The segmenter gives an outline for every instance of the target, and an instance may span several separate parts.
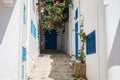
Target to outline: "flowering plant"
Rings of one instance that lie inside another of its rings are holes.
[[[39,0],[39,2],[37,2],[41,5],[38,6],[39,12],[40,21],[41,21],[43,29],[51,30],[52,29],[56,29],[63,28],[64,27],[66,22],[68,21],[69,15],[69,7],[68,6],[71,2],[71,0]]]

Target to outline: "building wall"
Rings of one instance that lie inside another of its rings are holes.
[[[105,10],[106,26],[106,31],[107,45],[107,49],[106,47],[107,51],[107,55],[108,69],[108,80],[119,80],[120,78],[119,76],[120,72],[120,65],[119,67],[120,63],[120,59],[119,57],[120,55],[119,53],[120,49],[119,51],[120,45],[120,41],[119,43],[120,39],[119,35],[120,33],[120,9],[119,11],[120,5],[119,6],[120,1],[118,0],[105,0]]]
[[[106,39],[105,36],[106,38],[105,33],[105,28],[104,13],[104,8],[103,1],[101,0],[89,0],[91,1],[83,0],[85,1],[81,0],[80,1],[80,12],[84,17],[84,29],[87,35],[91,33],[91,32],[95,30],[96,47],[96,52],[92,54],[86,55],[86,63],[87,67],[86,65],[87,71],[87,78],[90,80],[106,80],[106,50],[105,47],[106,49],[105,45],[106,47],[105,40]]]
[[[13,0],[14,2],[14,6],[10,7],[4,7],[3,3],[2,2],[1,0],[0,3],[0,55],[1,53],[0,60],[0,80],[18,80],[19,73],[18,72],[18,63],[19,59],[18,56],[20,55],[19,50],[19,35],[20,19],[19,21],[20,17],[20,0]]]
[[[21,52],[19,59],[20,60],[19,63],[19,68],[20,66],[19,73],[20,71],[19,75],[20,73],[19,78],[21,80],[22,80],[26,79],[27,73],[27,61],[25,60],[27,60],[26,56],[28,51],[27,48],[27,29],[28,21],[27,23],[28,18],[27,20],[28,5],[28,1],[21,0],[20,4],[21,2],[20,8],[21,6],[20,13],[21,11],[20,16],[21,16],[20,19],[20,36],[19,34],[20,38],[20,46],[19,44],[20,48],[20,54]]]
[[[37,12],[37,8],[36,4],[37,0],[31,0],[27,3],[29,3],[28,6],[28,15],[27,20],[28,18],[28,23],[27,28],[28,26],[27,31],[27,50],[28,50],[27,54],[28,52],[27,56],[28,60],[27,58],[27,72],[29,77],[32,67],[33,69],[33,65],[35,61],[35,60],[39,54],[39,49],[38,34],[38,19]],[[32,23],[34,25],[32,28]]]
[[[97,32],[98,21],[97,17],[98,19],[97,5],[97,1],[95,0],[88,1],[84,0],[86,1],[81,1],[81,13],[84,17],[84,29],[87,35],[91,33],[91,32],[95,30],[96,35],[97,34],[96,30]],[[87,76],[89,80],[100,80],[99,77],[99,63],[98,58],[99,54],[98,56],[98,50],[97,52],[90,55],[88,55],[86,56],[86,60],[87,68],[86,66],[87,70]],[[96,46],[98,46],[97,44]]]
[[[68,26],[69,24],[68,31],[68,43],[69,41],[68,48],[69,46],[68,51],[68,53],[71,55],[75,55],[76,54],[75,49],[76,51],[75,44],[75,30],[74,32],[75,28],[75,24],[78,20],[78,26],[79,28],[79,20],[80,17],[79,14],[78,13],[78,17],[77,21],[76,19],[75,21],[75,11],[78,7],[78,12],[79,13],[79,8],[80,8],[79,5],[79,0],[75,0],[74,2],[73,0],[73,7],[69,7],[69,13],[70,11],[69,16],[69,22]],[[80,47],[80,41],[79,43],[80,39],[79,37],[78,40],[78,44]],[[79,30],[80,29],[78,29],[78,30]],[[79,49],[79,48],[78,47],[78,49]]]
[[[62,50],[69,54],[68,50],[69,46],[68,48],[69,41],[69,37],[68,30],[69,26],[68,28],[68,23],[67,21],[65,28],[64,41],[64,50]],[[61,40],[61,42],[62,42],[62,41]]]
[[[32,1],[28,2],[29,1],[19,0],[13,0],[14,4],[14,5],[9,7],[5,7],[2,2],[1,0],[0,3],[0,54],[1,52],[0,62],[1,66],[0,67],[0,80],[23,80],[27,77],[25,76],[29,76],[30,71],[33,66],[33,64],[36,58],[39,53],[38,46],[39,45],[38,42],[37,32],[38,30],[38,19],[36,5],[36,0],[33,1],[35,1],[34,4],[35,10],[33,13],[33,6],[32,8],[33,3]],[[27,59],[24,62],[23,59],[23,47],[26,48]],[[31,20],[33,21],[34,28],[34,30],[32,26],[32,32],[31,29]]]

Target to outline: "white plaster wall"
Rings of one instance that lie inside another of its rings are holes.
[[[70,7],[69,10],[70,14],[69,12],[69,25],[68,23],[69,26],[68,31],[69,29],[68,34],[69,32],[68,37],[69,35],[68,39],[69,41],[68,40],[69,44],[69,48],[68,51],[70,55],[75,55],[75,31],[72,30],[75,30],[75,22],[76,24],[77,20],[75,20],[75,11],[78,7],[78,13],[79,13],[79,0],[74,0],[73,3],[73,7]],[[79,16],[80,18],[79,14],[78,15],[78,26],[79,24]],[[80,40],[78,40],[78,44],[80,45],[80,41],[79,43]]]
[[[120,35],[120,9],[119,11],[120,5],[119,6],[120,1],[118,0],[105,0],[107,3],[107,5],[105,5],[105,10],[106,26],[106,31],[107,37],[106,35],[107,41],[107,54],[108,70],[108,80],[119,80],[120,78],[119,76],[120,72],[120,61],[119,57],[120,55],[119,53],[120,49],[119,51],[120,45],[119,47],[120,43],[119,41],[120,41],[119,33]]]
[[[19,74],[18,71],[18,64],[20,52],[19,51],[19,30],[20,24],[19,26],[20,22],[19,24],[20,20],[19,21],[20,17],[20,0],[14,0],[14,6],[12,7],[5,8],[0,0],[0,39],[2,38],[1,42],[0,45],[0,55],[1,53],[0,60],[0,80],[18,80],[19,75],[17,74]],[[1,36],[2,33],[2,37]]]
[[[26,62],[27,58],[26,59],[25,61],[22,61],[22,49],[23,47],[26,48],[26,56],[28,51],[27,48],[27,29],[28,21],[27,23],[28,18],[27,20],[28,15],[27,17],[28,7],[28,1],[21,0],[21,6],[20,4],[21,9],[20,12],[21,12],[20,16],[21,14],[20,21],[21,22],[20,29],[21,30],[20,33],[21,40],[20,44],[21,42],[20,49],[21,47],[20,51],[21,49],[21,53],[20,57],[21,55],[20,59],[21,57],[19,65],[20,67],[20,79],[22,79],[23,71],[24,73],[24,79],[26,79],[27,73],[27,60]],[[24,71],[22,70],[22,66],[24,66]],[[25,24],[24,22],[25,19]],[[24,8],[25,8],[25,9],[24,10]],[[24,17],[25,17],[25,18],[24,19]]]
[[[119,37],[120,31],[120,20],[119,22],[116,34],[114,40],[112,48],[110,55],[108,59],[108,80],[119,80],[120,78],[119,76],[120,72],[120,57],[119,59],[120,53],[119,55],[120,48],[119,50],[120,46],[120,35]]]
[[[61,30],[61,38],[60,38],[61,42],[59,44],[61,45],[61,49],[64,52],[68,53],[68,44],[69,44],[68,42],[69,42],[69,39],[68,36],[70,35],[68,34],[68,27],[70,27],[68,26],[68,22],[67,21],[65,26],[65,32],[63,33],[63,29]],[[61,44],[60,44],[61,43]]]
[[[108,5],[105,7],[106,21],[106,27],[107,37],[106,35],[107,39],[107,58],[109,58],[112,47],[116,33],[117,30],[120,17],[119,13],[120,15],[120,10],[117,8],[120,8],[120,4],[119,6],[120,1],[118,0],[107,0]]]
[[[38,23],[37,18],[38,20],[37,16],[37,12],[36,14],[37,10],[36,12],[37,8],[36,4],[37,0],[34,0],[36,2],[34,3],[35,9],[35,13],[33,10],[33,1],[32,3],[33,0],[28,1],[29,4],[28,5],[28,28],[27,32],[28,30],[27,34],[28,36],[27,37],[28,41],[27,39],[28,43],[27,44],[28,49],[27,47],[28,51],[28,55],[27,53],[28,60],[27,63],[28,64],[28,68],[27,73],[28,71],[28,77],[30,73],[32,68],[33,68],[33,63],[34,65],[35,60],[39,54],[39,48],[38,50],[39,46],[38,42],[39,44],[38,39]],[[33,20],[33,22],[36,28],[36,40],[31,33],[31,20]]]
[[[65,49],[64,49],[67,54],[68,52],[68,45],[69,43],[68,44],[69,40],[68,36],[69,38],[68,29],[68,22],[66,23],[65,32],[65,38],[64,43],[65,41],[64,45],[65,43]]]
[[[101,0],[89,0],[91,1],[86,0],[82,1],[84,0],[79,1],[81,2],[80,5],[81,3],[80,7],[81,13],[84,17],[84,27],[86,34],[88,34],[92,32],[94,29],[96,32],[96,53],[94,54],[88,55],[86,56],[87,72],[87,76],[89,80],[106,80],[106,62],[105,57],[106,59],[105,52],[105,30],[104,26],[105,28],[104,23],[105,25],[104,20],[104,10],[103,1]]]
[[[107,52],[106,47],[106,36],[105,21],[105,15],[104,4],[103,0],[98,0],[98,28],[97,26],[98,36],[97,34],[98,38],[98,46],[99,60],[99,69],[100,73],[99,71],[100,75],[100,80],[107,80],[107,61],[106,56],[107,58],[106,54],[106,50]]]
[[[81,9],[81,13],[84,17],[84,28],[87,35],[93,31],[94,29],[96,32],[96,27],[98,26],[97,19],[97,1],[95,0],[90,0],[92,1],[85,0],[83,1],[81,0],[81,7],[82,5]],[[96,54],[87,55],[86,58],[86,62],[87,68],[86,66],[87,70],[87,78],[90,80],[99,80],[99,66],[98,57],[98,53],[94,53]]]

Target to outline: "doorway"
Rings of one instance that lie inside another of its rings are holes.
[[[52,30],[50,31],[46,30],[45,33],[45,50],[57,50],[57,34],[56,30]]]

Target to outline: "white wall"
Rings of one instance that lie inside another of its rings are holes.
[[[79,4],[79,0],[75,0],[74,2],[73,0],[73,7],[70,7],[69,10],[70,14],[69,12],[69,25],[68,23],[69,26],[68,31],[69,29],[68,34],[68,43],[69,41],[68,47],[69,45],[68,51],[70,54],[71,55],[75,55],[75,31],[72,30],[75,30],[75,24],[78,20],[78,26],[79,28],[79,20],[80,17],[79,14],[78,13],[78,17],[77,21],[76,19],[75,21],[75,11],[78,7],[78,12],[79,13]],[[80,47],[80,42],[79,41],[81,40],[78,40],[78,43]],[[79,30],[80,29],[78,29],[78,30]]]
[[[64,40],[65,44],[64,42],[65,48],[64,49],[67,54],[68,52],[68,45],[69,43],[68,44],[69,40],[68,27],[68,22],[66,23],[65,32],[65,39]]]
[[[0,67],[0,80],[21,80],[22,78],[22,65],[24,65],[25,69],[24,74],[26,79],[26,74],[29,73],[30,73],[30,71],[33,66],[33,64],[36,58],[39,53],[38,48],[38,39],[37,35],[38,25],[38,16],[36,14],[36,6],[34,3],[35,8],[35,12],[34,14],[31,5],[32,7],[32,0],[30,3],[26,1],[17,0],[13,0],[14,2],[14,6],[10,7],[4,7],[4,6],[1,0],[0,3],[0,54],[1,52],[0,62],[1,66]],[[22,47],[26,47],[27,49],[27,64],[26,62],[22,62]],[[32,19],[36,29],[36,40],[31,33],[31,21]],[[23,24],[23,17],[24,3],[26,7],[26,24]],[[36,0],[35,0],[35,4],[36,2]],[[27,68],[27,73],[26,71]]]
[[[28,5],[28,1],[21,0],[21,1],[20,4],[21,2],[20,8],[21,6],[20,13],[21,11],[20,17],[21,15],[20,20],[20,24],[21,22],[20,27],[20,36],[19,34],[20,38],[20,46],[19,44],[20,48],[20,54],[21,52],[20,59],[19,63],[20,62],[19,64],[20,70],[20,75],[19,79],[22,80],[20,79],[25,80],[26,79],[27,73],[27,60],[26,62],[27,58],[26,59],[24,62],[22,59],[23,55],[22,57],[23,51],[22,52],[23,48],[26,48],[26,54],[25,54],[26,56],[28,51],[27,48],[27,29],[28,21],[27,23],[28,18],[27,20]],[[24,74],[24,79],[22,79],[22,78]],[[23,68],[23,66],[24,66],[24,67]]]
[[[18,80],[18,60],[19,60],[18,56],[20,55],[19,50],[19,30],[20,24],[19,26],[20,19],[19,21],[20,15],[20,0],[14,0],[14,6],[12,7],[5,8],[3,5],[2,1],[0,1],[0,42],[1,40],[0,45],[0,55],[1,53],[0,60],[0,80]]]
[[[107,59],[110,55],[110,54],[114,40],[118,26],[120,17],[119,13],[120,15],[120,10],[118,9],[120,6],[119,4],[120,2],[119,0],[107,0],[108,5],[105,7],[106,19],[106,27],[107,37],[106,35],[107,39],[107,51],[108,55],[107,53]]]
[[[63,29],[61,29],[60,33],[61,31],[61,33],[59,37],[60,41],[58,43],[61,48],[61,51],[65,52],[69,54],[68,50],[69,50],[68,44],[69,46],[69,37],[68,30],[69,32],[68,28],[69,30],[68,22],[66,22],[65,28],[63,33]]]
[[[27,51],[28,55],[27,53],[28,61],[27,59],[28,69],[27,73],[28,71],[28,77],[30,73],[30,72],[33,67],[34,62],[37,57],[39,55],[39,51],[38,47],[39,49],[38,35],[38,21],[36,20],[38,20],[36,11],[37,9],[37,8],[36,4],[37,0],[34,0],[35,1],[33,6],[33,1],[32,3],[33,0],[30,0],[28,6],[28,28],[27,32],[28,30],[27,35],[27,45],[28,53]],[[32,19],[34,26],[35,24],[36,32],[36,40],[31,33],[31,21]],[[34,13],[33,7],[34,5],[35,9],[35,11]]]
[[[84,28],[87,35],[93,31],[95,30],[95,32],[98,25],[97,18],[98,15],[97,14],[97,1],[95,0],[88,1],[86,0],[83,1],[81,0],[81,13],[84,17]],[[86,60],[87,70],[87,76],[89,80],[100,80],[99,77],[99,69],[98,54],[98,50],[97,53],[89,55],[86,56]],[[97,44],[96,46],[98,46]]]
[[[104,10],[103,1],[101,0],[89,0],[91,1],[86,0],[82,1],[84,0],[81,0],[80,7],[81,13],[84,17],[84,27],[86,34],[88,34],[92,32],[94,30],[95,30],[96,36],[96,52],[95,54],[91,54],[86,56],[87,74],[88,79],[91,80],[106,80],[106,64],[105,47],[106,49],[105,44],[105,30],[104,26],[105,28],[104,23],[105,25],[104,20]]]
[[[107,41],[107,53],[108,69],[108,80],[119,80],[120,78],[119,76],[120,72],[120,60],[119,55],[120,57],[119,51],[120,45],[119,47],[120,43],[119,41],[120,41],[119,33],[120,35],[120,9],[119,11],[120,5],[119,6],[120,1],[118,0],[105,0],[107,3],[107,5],[105,5],[105,13],[106,17],[105,15],[106,21],[106,31],[107,37],[106,35]]]

